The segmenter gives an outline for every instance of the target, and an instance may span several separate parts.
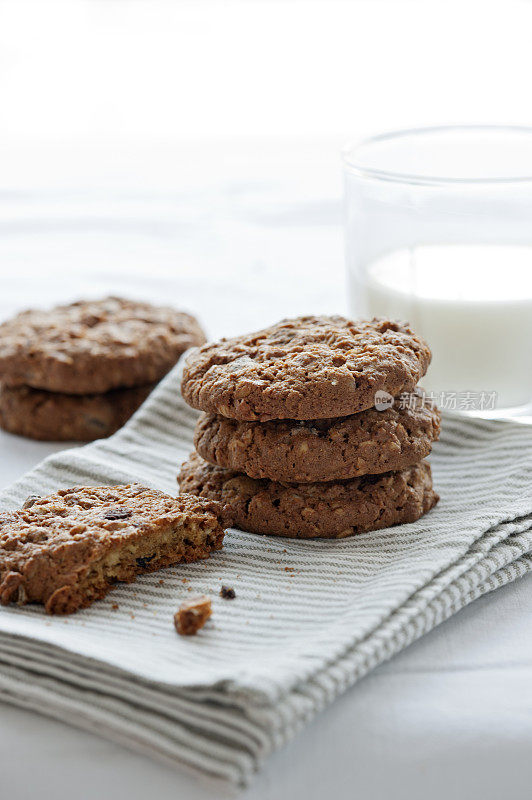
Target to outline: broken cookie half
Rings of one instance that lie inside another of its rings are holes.
[[[47,497],[33,498],[30,506],[14,512],[0,512],[0,600],[1,604],[34,602],[43,604],[49,613],[72,613],[103,597],[119,581],[131,582],[139,574],[153,571],[174,564],[206,558],[214,551],[221,548],[228,520],[220,503],[185,494],[173,497],[159,491],[136,485],[109,487],[79,487],[62,490]]]

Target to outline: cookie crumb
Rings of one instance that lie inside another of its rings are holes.
[[[180,635],[195,635],[199,629],[201,629],[212,614],[211,599],[206,595],[200,595],[183,602],[174,616],[174,622],[176,630]]]
[[[111,607],[112,607],[112,610],[118,610],[119,606],[118,603],[113,603]]]
[[[220,590],[220,596],[224,599],[234,599],[236,598],[236,594],[235,590],[231,587],[230,587],[223,585],[222,586]]]

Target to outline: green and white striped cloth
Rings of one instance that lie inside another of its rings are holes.
[[[204,562],[171,568],[116,588],[106,599],[68,618],[48,617],[38,606],[0,608],[0,699],[73,723],[205,776],[245,784],[271,751],[285,742],[332,700],[374,668],[476,598],[526,573],[532,566],[532,426],[445,417],[442,436],[431,457],[435,484],[442,500],[428,516],[416,523],[336,541],[299,541],[228,531],[223,550]],[[179,397],[180,366],[168,375],[130,422],[112,438],[51,456],[0,495],[0,507],[17,508],[30,493],[45,494],[70,485],[140,482],[175,494],[178,465],[190,453],[195,415]],[[172,616],[189,591],[209,593],[213,598],[213,619],[196,637],[177,637]],[[229,602],[218,597],[221,583],[235,587],[237,598]]]

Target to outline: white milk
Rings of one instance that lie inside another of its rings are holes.
[[[532,247],[480,245],[442,245],[438,246],[419,246],[393,252],[368,265],[366,285],[353,285],[353,306],[360,308],[362,302],[368,314],[408,320],[416,331],[426,338],[433,352],[433,361],[423,385],[427,390],[438,392],[498,392],[497,409],[526,405],[532,401]]]

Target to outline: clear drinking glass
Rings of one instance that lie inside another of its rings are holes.
[[[532,402],[532,128],[489,126],[462,126],[418,129],[380,135],[344,149],[346,212],[346,251],[351,313],[356,317],[381,316],[408,320],[414,329],[428,339],[434,358],[423,385],[445,409],[494,416],[531,414]]]

